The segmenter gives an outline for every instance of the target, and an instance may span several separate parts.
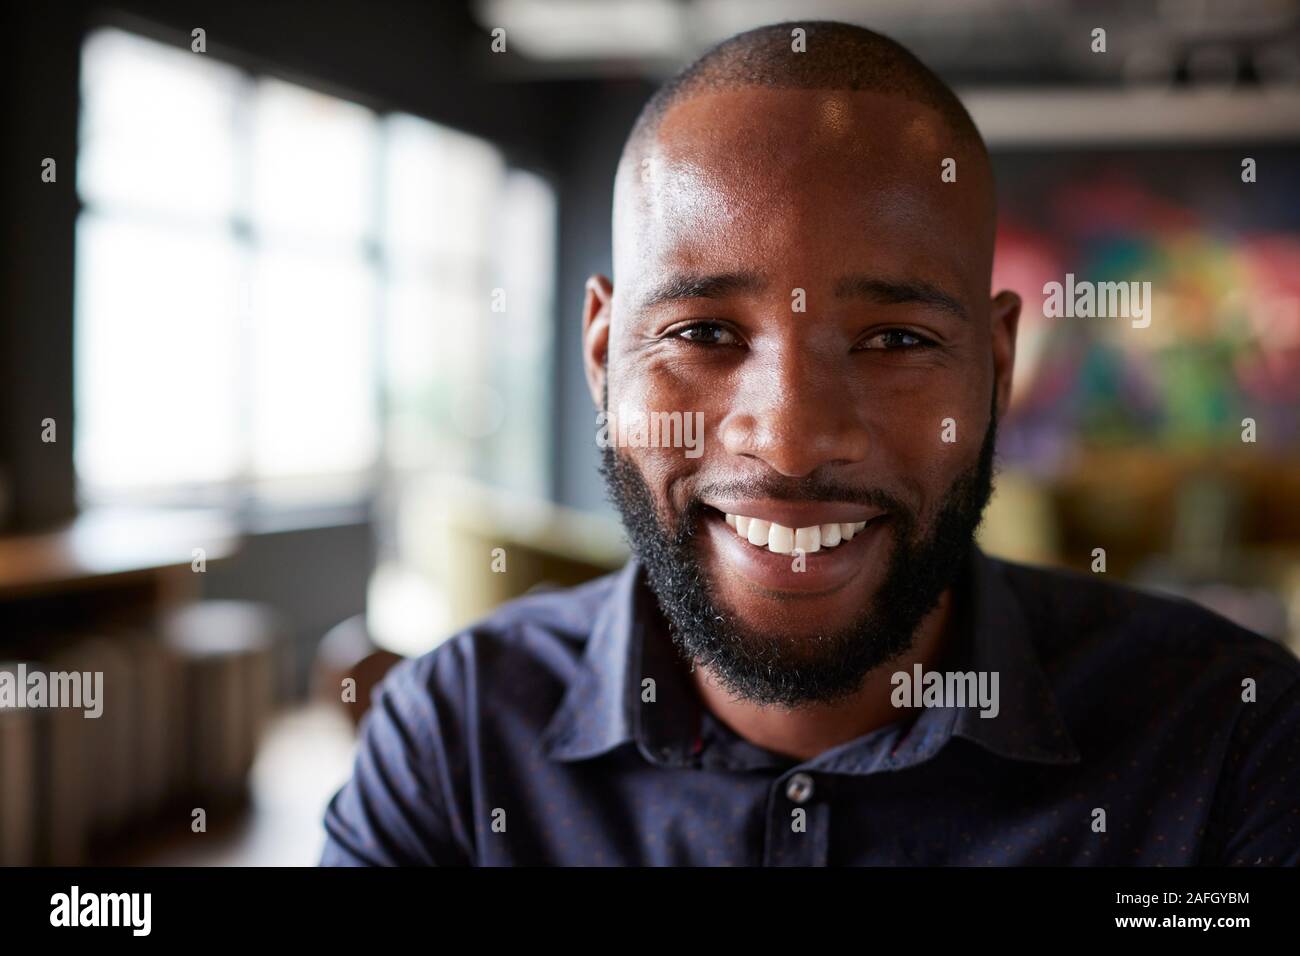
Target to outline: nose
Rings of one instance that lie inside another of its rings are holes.
[[[805,349],[783,348],[765,361],[746,370],[744,382],[734,394],[732,404],[720,426],[721,443],[729,454],[756,458],[784,476],[804,477],[823,465],[856,463],[865,459],[871,447],[861,408],[854,402],[838,367]]]

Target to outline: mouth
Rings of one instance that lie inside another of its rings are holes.
[[[750,544],[777,554],[792,554],[797,550],[807,554],[816,553],[824,547],[829,549],[850,541],[865,527],[868,521],[832,522],[792,528],[777,522],[755,517],[724,513],[724,520],[736,533],[738,537]]]
[[[737,575],[759,590],[777,596],[794,593],[809,596],[839,590],[853,580],[883,567],[882,530],[888,523],[889,513],[863,507],[828,503],[746,502],[706,502],[707,539],[722,571]]]

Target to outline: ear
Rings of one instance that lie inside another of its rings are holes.
[[[613,292],[612,283],[606,276],[597,274],[589,277],[585,286],[583,318],[583,352],[585,373],[593,403],[597,409],[601,409],[606,379]]]
[[[1000,419],[1006,414],[1010,401],[1018,322],[1022,305],[1020,297],[1016,293],[1004,290],[996,295],[991,302],[990,314],[997,414]]]

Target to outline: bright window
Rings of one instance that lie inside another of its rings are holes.
[[[543,178],[510,166],[493,144],[415,117],[372,109],[120,31],[100,29],[85,42],[78,186],[83,208],[77,228],[75,461],[83,500],[237,504],[248,500],[300,504],[340,501],[368,492],[380,470],[450,470],[539,495],[546,492],[554,223],[553,194]]]

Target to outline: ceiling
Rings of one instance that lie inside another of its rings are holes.
[[[835,19],[867,26],[903,42],[951,83],[965,85],[1061,84],[1187,86],[1300,85],[1300,0],[856,0],[479,0],[473,12],[482,29],[504,28],[513,56],[502,60],[502,73],[513,79],[573,79],[611,77],[662,79],[721,39],[761,24],[797,19]],[[1102,56],[1091,51],[1092,30],[1105,28],[1108,52]]]

